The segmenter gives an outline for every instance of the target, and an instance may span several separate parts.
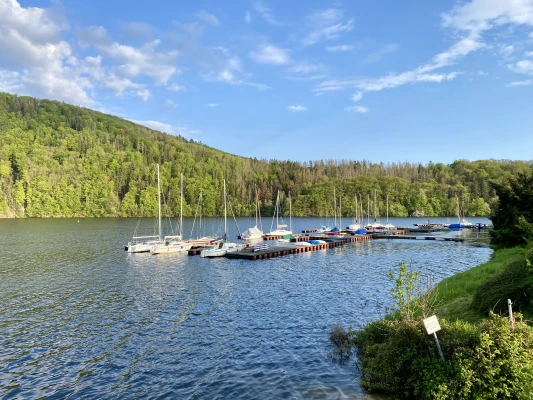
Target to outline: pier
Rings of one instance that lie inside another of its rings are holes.
[[[373,239],[396,239],[419,240],[426,240],[441,241],[460,242],[464,242],[466,238],[458,237],[445,237],[433,236],[411,235],[396,235],[380,234],[376,233],[372,235]]]
[[[369,235],[356,235],[342,238],[324,238],[323,236],[317,237],[308,237],[302,236],[291,239],[290,242],[295,243],[310,240],[323,240],[327,242],[325,243],[307,246],[301,246],[288,244],[286,245],[262,246],[256,250],[256,247],[252,247],[246,248],[241,251],[227,253],[226,257],[230,258],[254,260],[271,258],[294,254],[323,250],[342,246],[347,243],[350,243],[370,240],[373,236]]]

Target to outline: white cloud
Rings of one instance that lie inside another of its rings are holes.
[[[530,52],[525,52],[524,55],[526,57],[533,58],[533,51],[528,51]]]
[[[305,106],[301,105],[291,105],[286,108],[289,110],[295,112],[300,112],[307,111],[307,108]]]
[[[385,55],[393,53],[397,51],[399,47],[397,44],[388,44],[383,46],[374,52],[365,57],[363,61],[365,63],[371,63],[376,62],[381,60]]]
[[[339,45],[337,46],[327,46],[326,49],[327,51],[332,52],[347,52],[352,50],[356,47],[352,45]]]
[[[324,66],[320,64],[312,64],[308,62],[301,62],[295,64],[288,68],[289,73],[290,72],[299,73],[305,74],[318,72],[324,70]]]
[[[20,74],[17,72],[4,70],[0,70],[0,92],[14,92],[22,88],[22,86],[20,83]]]
[[[510,87],[523,86],[528,86],[533,84],[533,80],[531,79],[527,79],[529,80],[511,82],[511,83],[506,86]]]
[[[478,70],[478,75],[481,76],[488,76],[489,74],[488,72],[481,70],[479,72]]]
[[[513,71],[517,73],[520,73],[529,75],[533,75],[533,61],[529,60],[522,60],[507,66]]]
[[[209,103],[208,106],[212,108],[216,107],[220,104],[214,103]]]
[[[214,15],[204,10],[200,10],[195,13],[194,16],[200,20],[210,25],[215,26],[219,26],[220,24],[218,18]]]
[[[276,19],[272,13],[271,9],[264,4],[263,2],[258,0],[253,3],[253,6],[254,10],[260,14],[266,22],[272,25],[281,25],[281,23]]]
[[[500,53],[505,57],[509,57],[514,53],[515,49],[516,48],[512,45],[505,45],[507,46],[502,46],[500,49]]]
[[[182,86],[178,84],[173,83],[173,84],[168,85],[167,88],[169,90],[177,92],[185,92],[187,91],[186,87]]]
[[[290,62],[290,54],[289,50],[277,47],[269,44],[265,44],[260,46],[256,51],[250,53],[249,55],[255,62],[263,64],[283,65]]]
[[[431,82],[438,83],[453,80],[459,73],[453,72],[445,74],[426,74],[415,70],[399,74],[392,74],[379,78],[374,79],[370,78],[366,79],[332,80],[325,81],[321,83],[315,88],[315,92],[319,93],[345,90],[351,88],[359,89],[364,92],[377,91],[394,88],[405,84],[421,82]]]
[[[169,99],[168,98],[165,102],[164,106],[167,108],[171,109],[175,109],[178,108],[178,104]]]
[[[248,25],[251,21],[251,17],[252,19],[250,11],[246,11],[245,13],[244,20]]]
[[[353,28],[353,19],[344,22],[343,12],[338,9],[330,9],[315,11],[307,16],[307,24],[312,30],[302,41],[303,46],[309,46],[324,41],[338,40],[342,34],[351,31]]]
[[[367,107],[363,106],[349,106],[351,107],[347,107],[343,110],[351,112],[363,113],[367,113],[369,110]]]
[[[187,125],[176,125],[176,126],[158,121],[149,120],[145,121],[134,120],[130,120],[130,121],[154,130],[166,133],[173,135],[180,135],[185,137],[189,137],[200,133],[199,130],[190,129]]]
[[[351,98],[352,101],[356,102],[362,99],[363,97],[363,92],[358,92],[354,94],[353,94]]]
[[[151,96],[151,92],[149,90],[145,89],[143,89],[136,91],[135,94],[144,101],[147,101],[150,96]]]
[[[4,72],[2,78],[2,85],[23,94],[54,99],[85,106],[95,105],[96,101],[89,96],[86,91],[94,87],[88,78],[81,75],[76,66],[79,62],[72,52],[70,45],[66,42],[61,40],[61,32],[66,26],[55,21],[54,17],[50,11],[38,7],[24,8],[15,0],[5,1],[0,1],[0,69],[18,73],[16,74]]]
[[[232,55],[228,49],[221,47],[213,48],[214,52],[214,59],[216,59],[216,68],[211,68],[208,72],[203,74],[203,79],[208,82],[222,82],[228,84],[242,86],[240,85],[250,86],[262,90],[270,89],[267,85],[255,82],[249,81],[249,75],[244,72],[242,67],[242,63],[239,57]]]

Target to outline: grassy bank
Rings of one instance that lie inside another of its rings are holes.
[[[435,312],[440,318],[444,318],[450,321],[459,320],[470,322],[478,322],[487,315],[481,314],[475,311],[471,308],[472,301],[477,289],[494,276],[502,272],[507,265],[513,262],[523,259],[524,255],[524,247],[515,247],[513,248],[496,249],[489,261],[464,272],[452,276],[440,282],[434,290],[436,297],[436,307]]]

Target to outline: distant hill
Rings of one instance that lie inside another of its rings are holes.
[[[374,188],[378,197],[378,214],[384,215],[387,193],[389,198],[391,216],[405,216],[414,213],[431,216],[457,214],[457,195],[469,215],[488,215],[496,203],[495,193],[488,182],[492,180],[503,182],[507,178],[531,167],[531,162],[490,160],[471,162],[461,160],[448,165],[407,163],[375,164],[367,161],[321,160],[304,163],[272,160],[260,160],[232,155],[179,136],[164,134],[117,117],[59,102],[0,93],[0,217],[151,216],[157,214],[157,197],[156,164],[160,163],[164,214],[171,215],[179,214],[180,190],[180,173],[184,173],[184,215],[195,215],[201,191],[203,196],[203,214],[209,216],[220,215],[223,205],[221,180],[226,179],[230,201],[235,215],[246,216],[254,213],[254,189],[258,189],[263,214],[271,214],[278,189],[285,193],[291,192],[293,216],[333,215],[333,187],[342,199],[343,216],[352,216],[355,212],[355,193],[360,193],[365,211],[369,193],[372,211]],[[288,212],[287,197],[283,208]]]

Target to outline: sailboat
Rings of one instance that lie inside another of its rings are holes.
[[[453,229],[472,228],[473,226],[472,222],[467,221],[464,215],[464,213],[461,213],[461,208],[459,202],[459,198],[456,194],[457,207],[458,213],[458,223],[454,224],[450,224],[449,223],[448,228]]]
[[[188,251],[192,247],[191,243],[184,241],[182,236],[183,230],[183,174],[181,174],[180,197],[180,230],[179,235],[169,235],[164,237],[164,242],[160,244],[153,245],[151,249],[150,248],[150,253],[154,255],[160,254],[177,253]]]
[[[384,229],[391,230],[396,228],[393,224],[389,223],[389,214],[388,216],[389,208],[389,197],[387,193],[386,202],[387,200],[386,207],[387,212],[386,217],[386,223],[383,227]]]
[[[199,255],[203,258],[216,257],[220,257],[225,255],[230,252],[234,252],[243,249],[243,245],[230,242],[227,242],[227,202],[226,185],[225,180],[223,181],[224,187],[224,236],[223,234],[224,239],[213,248],[203,249]]]
[[[377,220],[377,191],[378,190],[374,189],[374,222],[369,224],[368,224],[367,228],[374,229],[374,230],[379,229],[383,229],[383,225]]]
[[[360,221],[358,215],[358,205],[357,192],[355,195],[355,217],[353,223],[348,226],[348,230],[352,231],[356,231],[360,229],[362,226],[360,223]]]
[[[161,213],[160,185],[160,177],[159,164],[157,164],[158,193],[158,235],[140,236],[133,236],[131,241],[125,246],[125,250],[129,253],[133,253],[150,252],[151,248],[156,245],[160,245],[164,243],[161,238],[162,236]]]
[[[271,231],[265,234],[265,236],[279,236],[292,235],[292,227],[289,227],[290,230],[284,229],[288,227],[286,224],[279,224],[279,218],[280,200],[279,191],[278,189],[276,204],[275,208],[275,212],[271,226]],[[272,231],[272,225],[275,219],[276,223],[276,229]],[[291,220],[291,208],[289,214],[290,222]],[[290,199],[290,191],[289,194],[289,204],[291,204]]]
[[[207,236],[203,235],[202,230],[202,223],[203,201],[203,196],[202,192],[200,192],[198,204],[197,209],[191,230],[190,239],[187,241],[193,246],[191,247],[198,246],[206,246],[213,245],[214,242],[218,243],[217,237],[213,236]],[[199,220],[197,233],[196,238],[193,238],[194,231],[197,215]],[[205,226],[205,220],[204,223]]]
[[[263,235],[262,226],[258,229],[258,220],[261,226],[261,219],[259,203],[258,194],[256,189],[256,203],[255,222],[255,226],[243,232],[239,237],[240,239],[247,240],[253,240],[262,239]]]

